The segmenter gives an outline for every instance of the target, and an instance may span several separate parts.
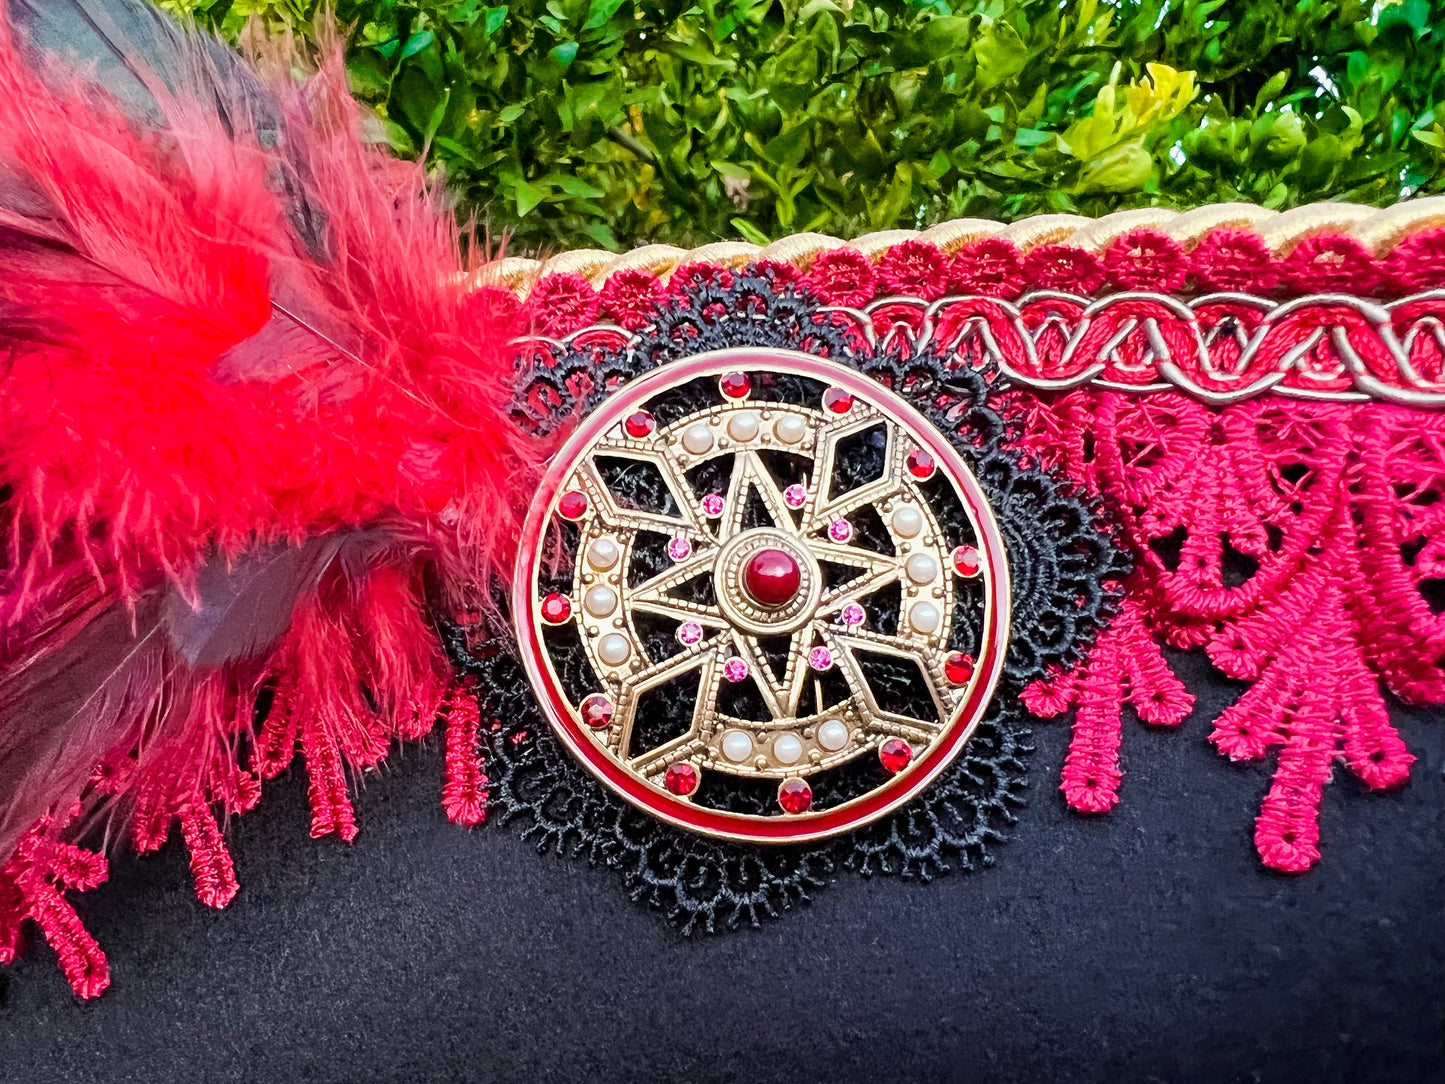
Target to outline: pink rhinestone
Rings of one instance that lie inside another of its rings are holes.
[[[709,518],[718,518],[723,514],[724,506],[724,499],[720,494],[710,493],[703,497],[701,503],[702,512]]]
[[[833,659],[830,649],[820,646],[812,649],[809,655],[809,664],[813,670],[826,671],[833,666]]]
[[[843,518],[833,519],[828,528],[829,537],[836,543],[847,543],[852,537],[853,529],[849,521]]]
[[[739,657],[731,657],[725,663],[723,669],[723,675],[726,680],[733,683],[741,682],[746,679],[749,673],[749,669],[745,660]]]
[[[850,628],[863,624],[866,618],[866,612],[861,604],[854,602],[846,605],[842,610],[840,616],[844,625]]]
[[[679,626],[676,635],[679,642],[685,646],[692,646],[698,643],[703,635],[703,628],[698,623],[688,621]]]
[[[667,553],[674,562],[679,562],[688,558],[692,552],[691,542],[685,537],[679,535],[672,538],[667,545]]]
[[[784,503],[791,509],[799,509],[806,503],[807,495],[805,487],[800,484],[794,484],[787,487],[783,494]]]

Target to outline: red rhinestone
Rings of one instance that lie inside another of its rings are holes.
[[[653,433],[656,427],[656,420],[649,412],[640,410],[628,416],[624,423],[625,430],[628,436],[635,438],[643,438]]]
[[[778,788],[778,800],[781,807],[787,814],[800,814],[806,812],[811,808],[812,798],[811,786],[803,780],[794,778],[785,780]]]
[[[983,563],[981,555],[975,547],[968,545],[961,545],[953,551],[953,562],[956,573],[962,578],[972,578],[978,576],[981,572]]]
[[[883,766],[888,772],[896,774],[904,769],[910,763],[913,756],[913,751],[910,745],[902,739],[893,738],[884,742],[880,748],[879,755]]]
[[[554,625],[564,623],[571,617],[571,603],[569,598],[565,595],[553,592],[549,594],[543,599],[541,607],[541,615],[544,621]]]
[[[946,657],[944,663],[944,673],[947,680],[954,685],[966,685],[971,679],[975,670],[975,660],[970,656],[960,652],[953,652]]]
[[[599,694],[593,694],[585,699],[580,706],[579,711],[584,724],[595,729],[603,729],[610,725],[614,711],[613,706],[607,698]]]
[[[668,766],[664,778],[664,786],[670,793],[680,796],[687,796],[694,792],[699,784],[699,774],[697,770],[691,763],[684,761],[679,761]]]
[[[725,375],[721,378],[719,386],[724,395],[730,398],[739,399],[744,398],[749,395],[751,388],[751,381],[745,374],[738,372],[733,372]]]
[[[580,519],[586,512],[588,505],[588,500],[585,493],[578,491],[570,491],[562,495],[558,502],[558,512],[564,518],[570,520]]]
[[[834,414],[844,414],[850,410],[854,401],[854,397],[843,389],[836,387],[830,387],[823,394],[822,401],[825,408]]]
[[[936,464],[932,455],[921,449],[915,449],[910,451],[906,459],[907,470],[915,477],[921,479],[926,479],[932,476],[936,468]]]
[[[786,604],[796,596],[801,584],[801,569],[796,559],[786,551],[770,548],[758,551],[748,559],[743,570],[744,587],[750,597],[765,607],[777,607]]]

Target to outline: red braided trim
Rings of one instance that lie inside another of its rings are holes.
[[[1141,228],[1122,233],[1097,252],[1076,245],[1045,243],[1024,250],[1006,237],[994,236],[967,242],[951,252],[925,239],[905,239],[870,256],[846,245],[811,254],[806,266],[763,260],[780,281],[798,280],[826,304],[858,309],[888,297],[904,296],[930,301],[946,297],[975,295],[1013,302],[1034,291],[1049,290],[1078,294],[1084,303],[1124,292],[1184,293],[1244,292],[1276,302],[1322,293],[1388,298],[1445,288],[1445,227],[1413,231],[1380,256],[1350,235],[1326,230],[1304,237],[1283,255],[1258,234],[1225,226],[1206,233],[1188,248],[1162,230]],[[686,279],[688,269],[723,266],[692,262],[673,268],[666,282],[653,270],[635,267],[598,271],[594,280],[573,271],[543,274],[528,292],[521,324],[535,334],[556,339],[598,322],[634,329],[648,316],[653,300]],[[506,289],[492,285],[478,290],[479,299],[508,296]]]
[[[224,908],[234,897],[239,888],[231,856],[224,844],[220,830],[209,806],[198,802],[182,809],[179,816],[183,837],[191,855],[190,865],[198,899],[209,907]]]
[[[450,821],[468,827],[475,827],[484,821],[488,790],[479,747],[479,709],[475,693],[466,686],[457,684],[450,695],[446,714],[445,767],[442,805]]]
[[[479,757],[477,710],[474,698],[451,686],[448,665],[410,581],[396,569],[373,568],[362,591],[342,604],[315,602],[297,612],[290,631],[259,675],[243,682],[237,674],[221,672],[192,685],[166,689],[174,711],[185,713],[182,724],[164,728],[173,738],[115,750],[96,771],[90,797],[123,797],[131,803],[130,837],[141,853],[159,849],[179,822],[198,898],[205,906],[225,907],[240,888],[222,830],[223,817],[248,811],[259,801],[261,783],[290,766],[299,747],[308,772],[312,836],[334,835],[349,843],[359,831],[346,777],[374,767],[388,754],[392,739],[415,740],[432,731],[443,704],[449,704],[444,809],[458,823],[477,824],[483,819],[487,785]],[[47,818],[30,830],[0,872],[0,963],[12,961],[23,945],[23,924],[34,921],[53,948],[70,983],[82,997],[97,996],[109,982],[104,956],[64,897],[64,892],[91,888],[105,880],[106,859],[60,839],[64,826]],[[254,723],[259,688],[265,716],[258,728]]]
[[[56,954],[59,965],[75,992],[85,998],[97,996],[109,986],[110,978],[106,958],[65,897],[65,892],[91,890],[105,881],[108,869],[104,856],[55,839],[63,826],[45,818],[25,835],[11,857],[0,870],[0,963],[12,963],[24,944],[24,923],[33,921]]]

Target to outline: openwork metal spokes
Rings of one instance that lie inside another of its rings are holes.
[[[769,351],[764,357],[700,358],[649,374],[605,401],[559,453],[534,506],[514,600],[528,667],[565,742],[622,795],[688,827],[747,838],[810,838],[871,819],[916,790],[904,777],[930,778],[952,757],[992,689],[1007,628],[1007,572],[992,516],[956,451],[904,402],[850,370],[800,355]],[[572,571],[542,587],[543,535],[560,527]],[[776,788],[771,814],[738,811],[739,794],[760,783]]]

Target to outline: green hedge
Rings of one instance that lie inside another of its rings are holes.
[[[483,0],[336,0],[337,15],[354,30],[349,63],[354,89],[377,109],[399,154],[427,153],[443,166],[463,205],[475,209],[494,232],[514,231],[513,253],[592,245],[617,249],[652,240],[691,245],[728,237],[763,241],[806,229],[846,235],[961,216],[1013,218],[1050,210],[1098,214],[1123,207],[1245,200],[1276,208],[1329,198],[1385,204],[1408,194],[1445,191],[1445,21],[1427,0],[1386,3],[1316,0],[942,0],[883,3],[841,0],[526,0],[498,6]],[[234,38],[250,15],[309,27],[317,0],[168,0]]]

